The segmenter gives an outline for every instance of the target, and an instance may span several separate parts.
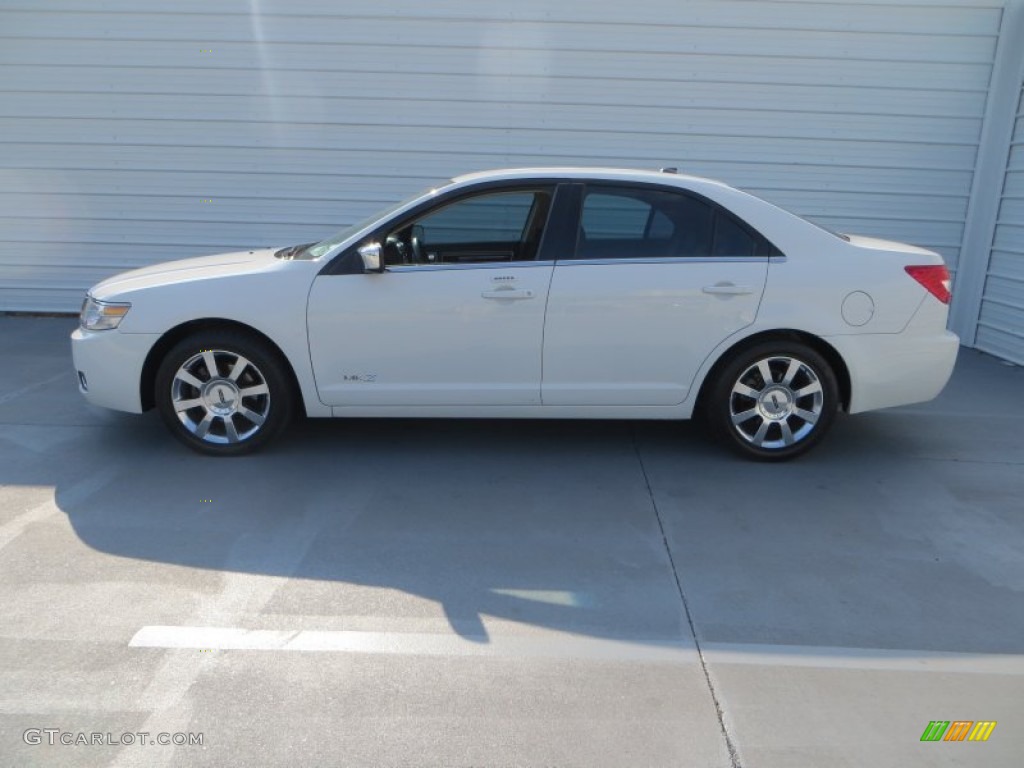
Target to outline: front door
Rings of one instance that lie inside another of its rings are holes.
[[[315,279],[308,302],[308,332],[314,373],[321,401],[333,406],[487,406],[540,404],[541,352],[545,306],[553,268],[552,263],[535,260],[553,195],[551,187],[488,190],[444,202],[412,219],[397,221],[379,233],[388,270],[379,274],[322,274]]]

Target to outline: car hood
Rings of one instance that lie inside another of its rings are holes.
[[[210,278],[233,276],[258,272],[280,262],[273,257],[277,249],[270,248],[248,251],[243,251],[165,262],[115,275],[95,285],[89,292],[93,297],[100,300],[150,287]]]

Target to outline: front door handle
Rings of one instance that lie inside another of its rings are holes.
[[[517,300],[534,298],[534,291],[524,289],[502,288],[493,290],[483,291],[480,296],[489,299]]]
[[[754,287],[745,285],[738,285],[731,283],[718,283],[716,284],[702,287],[702,291],[707,294],[720,295],[745,295],[754,293]]]

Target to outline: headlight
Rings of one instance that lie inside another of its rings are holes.
[[[83,329],[90,330],[104,330],[116,328],[130,309],[130,303],[100,302],[88,295],[83,303],[80,315],[80,323]]]

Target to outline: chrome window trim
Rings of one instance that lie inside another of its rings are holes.
[[[491,262],[460,264],[450,263],[415,265],[392,265],[387,267],[386,272],[398,272],[447,271],[475,269],[507,269],[525,267],[551,267],[555,265],[555,261],[507,261],[503,262]]]
[[[775,257],[761,256],[735,257],[669,257],[594,259],[571,259],[559,260],[556,265],[560,266],[626,264],[705,263],[768,263]]]

